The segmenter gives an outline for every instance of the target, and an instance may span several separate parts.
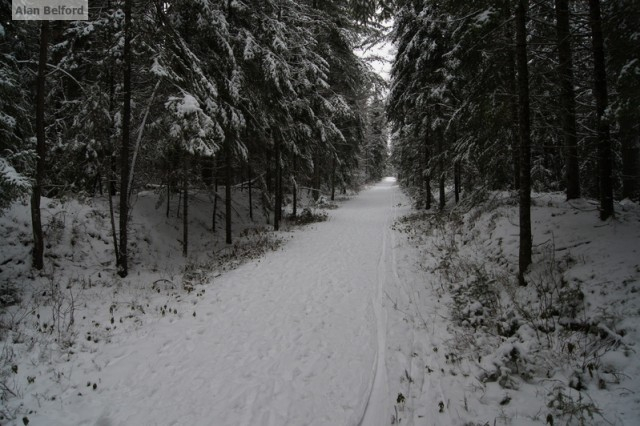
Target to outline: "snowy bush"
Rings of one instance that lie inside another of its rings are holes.
[[[296,216],[290,218],[290,221],[295,224],[300,225],[326,221],[329,215],[326,212],[313,210],[309,208],[305,208]]]
[[[433,258],[428,269],[439,277],[442,297],[450,296],[449,318],[454,320],[450,330],[453,336],[447,344],[447,362],[475,378],[483,392],[494,396],[497,406],[504,407],[519,394],[535,399],[541,411],[536,417],[551,424],[592,424],[601,421],[608,422],[618,415],[603,412],[602,392],[618,389],[628,378],[622,371],[628,371],[633,352],[627,344],[633,341],[627,335],[633,323],[623,312],[632,313],[629,309],[620,311],[600,302],[600,298],[611,297],[610,291],[629,291],[631,280],[593,285],[594,272],[587,259],[566,248],[586,247],[595,237],[566,235],[553,224],[567,212],[558,209],[555,200],[542,197],[537,201],[541,211],[551,217],[538,221],[544,242],[536,246],[534,261],[527,276],[528,286],[520,286],[515,277],[517,241],[513,223],[517,221],[517,210],[512,206],[513,197],[507,193],[497,193],[476,208],[458,207],[451,212],[434,213],[417,212],[401,219],[394,227],[406,234],[409,242],[423,248],[424,252]],[[560,244],[558,234],[564,238]],[[583,270],[590,271],[586,277]]]
[[[20,196],[28,193],[31,187],[31,180],[16,171],[14,167],[9,163],[8,159],[0,157],[0,209],[8,207],[9,203]]]

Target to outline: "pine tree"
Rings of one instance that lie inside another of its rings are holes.
[[[0,22],[0,212],[12,202],[31,191],[32,182],[29,176],[35,153],[31,145],[31,137],[33,133],[32,122],[32,108],[29,101],[29,88],[20,83],[28,79],[18,63],[20,53],[17,48],[16,44],[23,44],[25,39],[30,35],[31,27],[16,26],[9,16],[2,15]],[[0,11],[10,11],[10,7],[6,0],[2,0]]]

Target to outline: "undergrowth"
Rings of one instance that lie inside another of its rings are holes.
[[[620,374],[610,367],[603,368],[602,357],[611,351],[624,350],[621,335],[614,331],[614,325],[621,319],[613,312],[602,312],[597,321],[585,314],[585,296],[580,282],[565,280],[565,272],[577,261],[568,254],[557,258],[553,240],[537,249],[532,270],[527,277],[528,286],[520,286],[499,241],[491,241],[491,233],[508,212],[509,198],[502,205],[494,199],[479,208],[438,213],[416,212],[397,221],[394,228],[407,234],[409,239],[437,260],[431,269],[440,279],[440,287],[451,296],[450,316],[455,325],[449,351],[458,359],[466,359],[475,366],[476,378],[482,384],[496,383],[505,390],[518,389],[527,383],[546,389],[540,405],[547,408],[546,419],[548,424],[589,424],[596,416],[607,423],[606,415],[588,396],[593,389],[605,389],[612,384],[620,383]],[[488,220],[483,225],[477,226],[481,217]]]
[[[300,213],[295,216],[290,216],[288,219],[291,224],[298,225],[303,225],[320,222],[326,221],[328,219],[328,215],[325,211],[317,210],[309,208],[304,208]]]
[[[224,247],[205,260],[187,260],[182,268],[176,271],[160,269],[140,270],[128,280],[121,280],[105,270],[87,268],[86,273],[74,267],[72,257],[60,257],[58,264],[22,280],[19,285],[0,285],[0,423],[25,421],[36,408],[25,401],[42,398],[54,401],[69,383],[69,378],[60,360],[69,361],[82,352],[93,353],[100,350],[101,345],[110,344],[115,334],[137,329],[149,319],[153,321],[160,317],[180,318],[185,315],[196,316],[197,303],[209,288],[215,284],[215,278],[224,272],[281,247],[285,240],[264,226],[243,230],[236,238],[234,244]],[[65,222],[60,215],[60,220],[51,222],[48,231],[62,241],[74,233],[72,227],[60,225]],[[34,394],[34,382],[40,385],[51,382],[48,395]],[[91,387],[94,391],[97,386],[95,381]],[[55,255],[55,247],[50,251]]]

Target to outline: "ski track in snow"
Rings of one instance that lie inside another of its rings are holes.
[[[365,191],[330,214],[329,220],[300,233],[281,250],[244,265],[215,280],[200,303],[180,317],[166,317],[110,344],[69,375],[70,386],[60,399],[57,412],[38,412],[52,423],[110,426],[121,425],[245,425],[249,426],[320,425],[372,426],[389,424],[395,396],[390,394],[387,373],[387,312],[382,301],[389,279],[399,286],[391,225],[396,213],[395,202],[402,196],[394,181],[387,180]],[[78,390],[84,391],[87,379],[97,368],[99,384],[89,397],[79,397]]]

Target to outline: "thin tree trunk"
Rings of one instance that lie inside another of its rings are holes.
[[[135,168],[136,161],[145,127],[146,123],[154,98],[162,80],[158,80],[153,90],[145,111],[138,133],[131,163],[128,184],[128,189],[129,197],[131,197],[133,188],[133,183]]]
[[[110,170],[109,191],[111,196],[115,196],[117,193],[117,181],[116,183],[117,169],[116,152],[115,148],[116,142],[114,136],[109,136],[110,146]],[[109,115],[112,127],[110,130],[115,134],[115,126],[113,126],[113,112],[115,108],[116,99],[115,98],[115,89],[114,72],[112,68],[108,69],[109,93]],[[113,37],[112,30],[110,27],[106,42],[111,43]],[[111,1],[108,1],[108,9],[111,9]],[[118,250],[116,250],[116,259],[118,259]],[[113,237],[117,239],[117,236]],[[114,232],[115,234],[115,227]]]
[[[168,158],[168,154],[165,154],[166,168],[166,188],[167,192],[166,211],[166,217],[169,218],[170,212],[171,187],[171,163]]]
[[[271,162],[271,154],[270,150],[267,149],[265,154],[266,158],[265,169],[265,182],[268,195],[269,193],[270,195],[273,191],[272,179]]]
[[[217,193],[216,189],[217,185],[216,162],[216,156],[212,156],[210,164],[211,168],[211,185],[214,192],[213,197],[213,206],[211,226],[212,226],[212,233],[215,233],[216,229],[216,221],[217,199]]]
[[[118,237],[116,229],[115,217],[113,201],[113,195],[108,187],[108,199],[110,219],[111,229],[113,240],[115,258],[118,259],[119,257],[118,242]],[[111,168],[111,163],[115,162],[115,159],[110,154],[109,158],[108,173],[108,179],[110,182],[113,178]]]
[[[335,187],[336,167],[336,161],[335,154],[332,160],[331,181],[331,201],[335,201]]]
[[[459,202],[461,186],[461,165],[459,160],[454,161],[454,191],[455,203],[458,204]]]
[[[130,169],[130,161],[129,157],[130,145],[131,98],[131,64],[132,60],[131,51],[131,8],[133,0],[125,1],[124,47],[123,52],[124,67],[123,90],[124,99],[122,125],[121,168],[120,203],[119,209],[120,241],[118,265],[118,274],[122,277],[126,277],[128,273],[128,220],[129,208],[128,185]]]
[[[425,136],[424,145],[424,162],[422,174],[422,178],[424,182],[425,188],[425,209],[428,210],[431,208],[431,187],[430,180],[429,161],[429,157],[428,136]]]
[[[443,146],[442,135],[438,139],[438,144],[439,156],[438,160],[439,176],[439,210],[444,210],[446,204],[445,185],[445,178],[444,155],[444,150]]]
[[[212,232],[215,233],[216,231],[216,216],[217,212],[218,196],[217,190],[214,189],[214,194],[213,204],[212,221]],[[215,181],[217,181],[218,177],[214,177]],[[216,186],[218,185],[214,185],[214,188]]]
[[[526,24],[528,5],[528,0],[519,0],[516,10],[516,53],[518,77],[518,95],[520,155],[520,188],[519,192],[520,204],[519,208],[520,224],[519,270],[518,277],[521,285],[527,285],[524,276],[532,260],[532,240],[530,211],[531,207],[531,183],[530,166],[531,158],[529,86],[528,79],[527,47],[526,42]]]
[[[568,0],[555,0],[557,41],[558,47],[558,68],[560,79],[560,102],[561,108],[560,112],[566,160],[565,168],[566,194],[567,200],[581,197],[577,142],[576,119],[576,109],[574,89],[574,81],[571,45],[570,22]]]
[[[112,152],[110,153],[111,159],[110,163],[111,171],[110,176],[111,174],[112,179],[109,184],[109,190],[111,195],[114,196],[117,194],[117,178],[116,180],[117,172],[117,156],[115,150],[115,146],[112,146]],[[115,141],[114,142],[115,145]]]
[[[510,48],[508,66],[509,84],[509,99],[511,114],[512,125],[511,128],[512,140],[511,149],[513,168],[513,186],[514,190],[519,191],[520,187],[520,161],[519,136],[518,131],[519,125],[517,93],[517,78],[515,70],[516,62],[515,51]]]
[[[253,212],[252,191],[252,170],[250,165],[248,165],[248,185],[249,205],[249,216],[251,220],[252,222],[253,220]]]
[[[594,62],[594,94],[596,105],[597,133],[598,146],[600,203],[600,220],[605,220],[614,214],[612,168],[612,149],[610,137],[609,124],[605,114],[608,104],[604,43],[601,22],[600,0],[589,0],[590,23],[592,34],[592,47]]]
[[[166,213],[166,217],[168,218],[170,214],[170,204],[171,190],[169,178],[168,176],[167,185],[167,200]]]
[[[103,190],[103,185],[102,174],[99,170],[96,176],[93,192],[94,196],[96,192],[96,186],[98,191],[98,192],[101,197],[104,195]]]
[[[183,256],[187,257],[188,253],[188,184],[189,162],[188,154],[185,152],[183,152],[183,174],[182,178],[183,188],[182,187],[183,193]]]
[[[176,212],[176,218],[181,218],[181,209],[180,207],[182,203],[182,191],[179,187],[179,182],[180,181],[176,182],[176,186],[178,189],[178,196]]]
[[[445,176],[443,170],[440,174],[439,181],[439,210],[444,210],[446,204],[445,185]]]
[[[292,216],[294,219],[297,215],[297,184],[295,176],[297,166],[297,162],[294,154],[293,161],[293,168],[291,176],[292,186],[293,207],[292,208]]]
[[[318,201],[320,194],[320,172],[319,163],[319,155],[316,153],[314,157],[313,174],[313,183],[312,196],[314,201]]]
[[[280,182],[281,182],[281,173],[282,175],[280,156],[280,135],[276,132],[272,132],[275,138],[274,143],[275,153],[274,151],[275,165],[275,195],[274,218],[274,230],[279,230],[280,222],[281,218],[282,204],[282,190]]]
[[[284,164],[281,158],[280,170],[277,183],[280,201],[279,202],[280,207],[279,208],[279,216],[282,221],[283,213],[284,193],[283,180],[283,176],[284,174],[283,167]]]
[[[45,171],[46,139],[45,141],[45,94],[46,70],[48,53],[49,21],[43,20],[41,25],[38,68],[36,96],[36,150],[37,156],[35,181],[33,185],[31,199],[31,211],[33,238],[32,266],[36,269],[42,270],[44,266],[44,243],[41,219],[40,205],[42,188]]]
[[[225,165],[225,221],[226,241],[227,245],[232,243],[232,234],[231,201],[232,168],[231,149],[231,142],[228,137],[224,143]]]

